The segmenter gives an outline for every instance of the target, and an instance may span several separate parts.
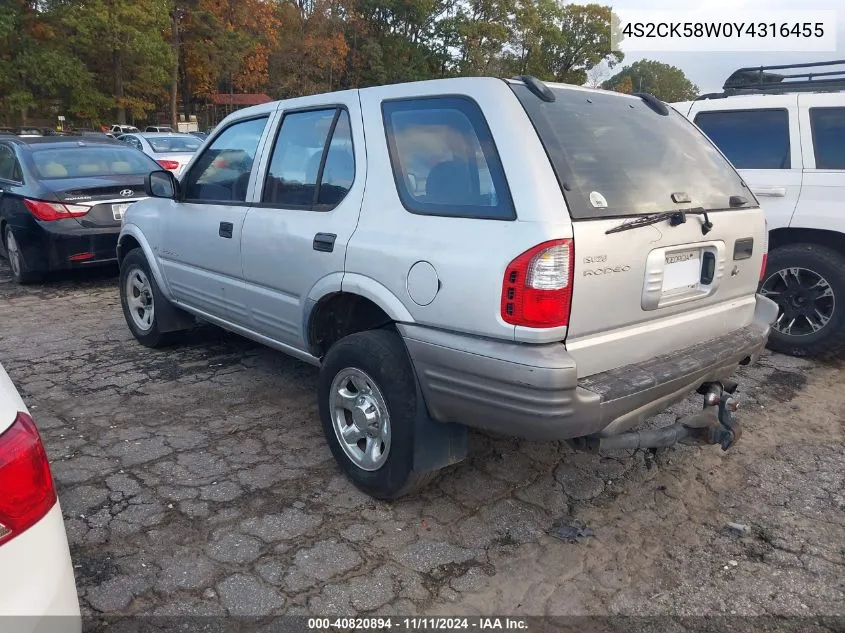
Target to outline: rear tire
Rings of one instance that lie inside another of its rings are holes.
[[[845,345],[845,257],[833,250],[816,244],[805,243],[788,245],[776,249],[769,253],[765,276],[760,288],[761,293],[779,304],[779,313],[770,335],[768,347],[774,351],[795,356],[821,356],[836,351]]]
[[[318,400],[321,420],[327,442],[340,467],[359,489],[376,498],[389,500],[408,494],[425,486],[437,476],[438,470],[419,472],[413,470],[416,422],[418,413],[416,379],[403,342],[396,332],[388,330],[373,330],[347,335],[330,348],[321,367],[318,388]]]
[[[4,230],[3,243],[6,254],[12,273],[13,278],[16,283],[23,285],[34,283],[40,279],[40,275],[29,270],[25,260],[21,252],[10,226],[6,226]]]
[[[161,347],[173,343],[178,332],[161,332],[155,307],[169,303],[160,291],[141,248],[135,248],[128,253],[120,263],[120,294],[123,313],[128,326],[134,337],[143,345],[153,348]]]

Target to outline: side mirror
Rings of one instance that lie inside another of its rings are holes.
[[[157,170],[148,174],[145,179],[145,191],[147,196],[159,198],[172,199],[176,199],[178,191],[178,182],[175,177],[170,171],[162,170]]]
[[[407,178],[409,186],[410,191],[412,195],[417,195],[417,187],[418,185],[416,176],[412,173],[408,173]]]

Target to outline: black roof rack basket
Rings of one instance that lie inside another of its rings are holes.
[[[732,73],[723,85],[723,94],[712,94],[701,95],[698,99],[716,98],[744,94],[770,94],[804,92],[828,92],[845,90],[845,60],[830,61],[798,64],[776,65],[740,68]]]

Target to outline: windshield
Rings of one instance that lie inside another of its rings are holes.
[[[131,175],[143,175],[160,168],[152,159],[132,148],[107,145],[42,149],[26,153],[30,168],[42,179],[80,178]]]
[[[512,84],[513,89],[532,121],[549,156],[574,219],[598,218],[644,214],[683,208],[702,207],[708,211],[730,209],[729,198],[735,195],[746,197],[751,204],[754,200],[731,165],[692,124],[670,107],[668,116],[660,115],[639,99],[626,98],[614,93],[552,88],[557,100],[545,103],[522,85]],[[673,201],[673,194],[686,194],[690,203],[679,204]]]
[[[155,153],[192,153],[199,149],[201,144],[200,140],[188,135],[184,136],[162,137],[148,137],[146,138]]]

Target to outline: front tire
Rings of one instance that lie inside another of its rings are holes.
[[[778,303],[779,313],[769,338],[768,347],[774,351],[795,356],[820,356],[837,350],[845,345],[845,258],[837,252],[824,246],[806,243],[785,246],[770,251],[765,276],[760,288],[760,293]]]
[[[10,226],[6,226],[4,231],[3,242],[8,262],[9,262],[13,278],[16,283],[23,285],[29,284],[38,281],[39,275],[30,271],[20,250],[19,246]]]
[[[416,420],[419,412],[415,376],[402,341],[397,333],[389,330],[373,330],[347,335],[330,348],[321,367],[318,388],[318,398],[321,420],[327,442],[340,467],[356,486],[371,496],[381,499],[394,499],[423,487],[435,477],[437,470],[421,472],[413,471]]]
[[[173,332],[161,332],[155,306],[163,306],[167,301],[161,293],[151,272],[143,252],[140,248],[135,248],[128,253],[120,263],[120,290],[121,304],[126,322],[134,337],[143,345],[153,348],[164,346],[173,341]]]

